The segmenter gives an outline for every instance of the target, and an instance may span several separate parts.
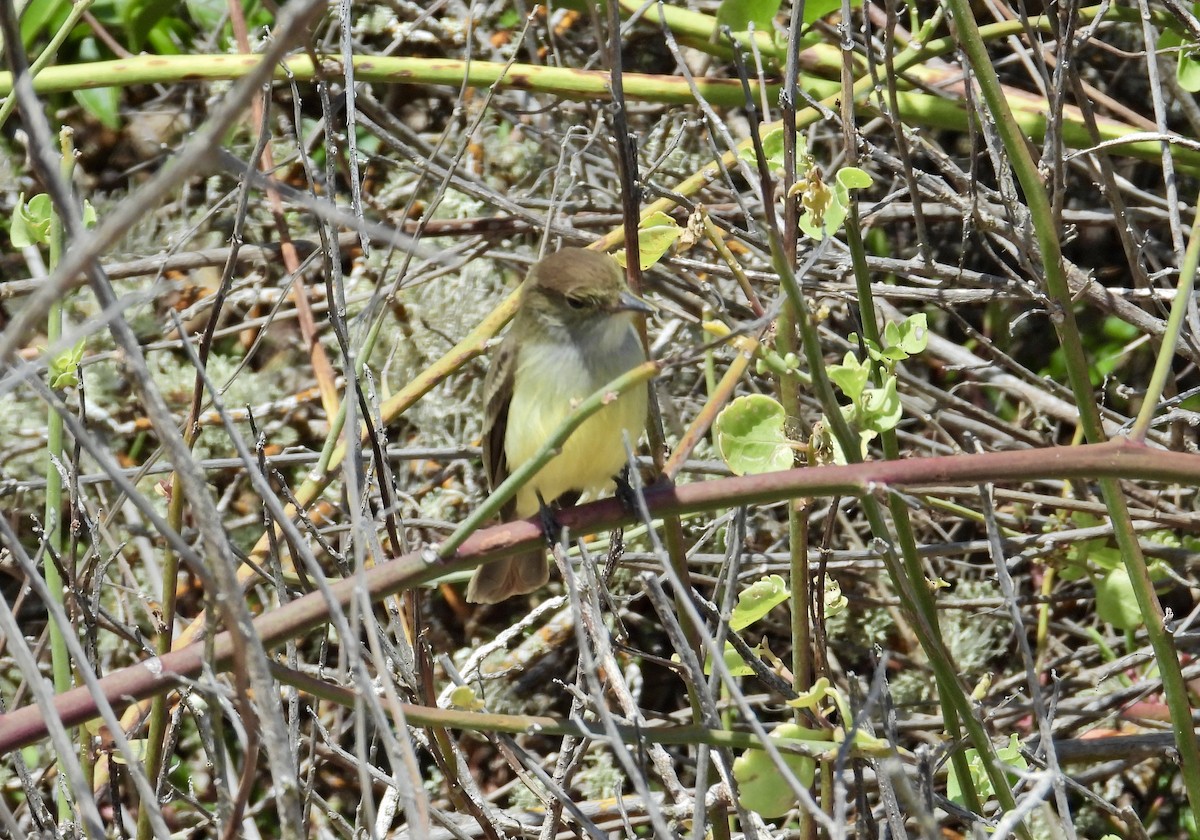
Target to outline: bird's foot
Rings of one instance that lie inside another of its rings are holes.
[[[539,492],[538,496],[539,508],[538,514],[544,537],[551,550],[558,544],[558,538],[562,527],[555,515],[557,508],[557,503],[547,504]]]
[[[639,492],[633,486],[629,479],[629,469],[628,464],[614,479],[615,487],[614,496],[618,501],[625,512],[632,515],[637,515],[640,511],[640,501]]]

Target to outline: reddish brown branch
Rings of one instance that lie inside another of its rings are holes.
[[[1153,449],[1121,438],[1102,444],[861,463],[856,465],[808,468],[674,486],[655,486],[645,492],[647,507],[653,515],[660,516],[779,501],[802,496],[854,495],[940,483],[1021,482],[1043,479],[1095,479],[1103,477],[1192,484],[1200,483],[1200,455]],[[497,526],[475,533],[451,559],[439,561],[432,550],[416,551],[368,570],[362,576],[341,580],[330,587],[333,596],[343,608],[363,585],[374,602],[451,572],[466,570],[497,557],[529,550],[544,539],[536,518]],[[178,680],[197,678],[204,663],[205,643],[199,642],[174,652],[119,670],[99,680],[107,700],[118,711],[176,685]],[[258,617],[253,623],[265,648],[274,648],[324,623],[330,609],[320,593],[314,592]],[[575,535],[602,532],[634,521],[619,502],[611,499],[558,512],[557,521]],[[0,717],[0,754],[26,746],[46,737],[46,710],[30,704]],[[53,708],[65,727],[77,726],[97,716],[95,701],[85,687],[59,694]],[[229,666],[233,648],[228,632],[213,639],[213,669],[220,671]]]

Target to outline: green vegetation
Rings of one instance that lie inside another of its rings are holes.
[[[513,835],[517,818],[543,835],[794,836],[1198,837],[1197,665],[1190,652],[1200,540],[1200,358],[1194,309],[1200,120],[1189,95],[1199,87],[1200,8],[1097,5],[1030,17],[1024,5],[784,3],[777,0],[555,2],[545,6],[436,4],[340,4],[132,0],[31,0],[0,12],[3,214],[0,326],[0,835],[301,837]],[[653,360],[597,391],[489,498],[479,457],[484,369],[517,302],[516,285],[540,252],[586,244],[613,255],[658,313],[645,325]],[[656,406],[618,501],[589,499],[526,523],[497,523],[502,502],[618,391],[650,387]],[[543,591],[489,608],[466,604],[462,585],[476,564],[543,545],[554,540],[552,583]]]

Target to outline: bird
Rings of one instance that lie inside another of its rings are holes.
[[[654,310],[630,291],[621,268],[608,254],[568,246],[535,262],[523,283],[513,324],[493,355],[484,383],[483,465],[491,490],[533,457],[582,400],[647,359],[636,325],[636,317]],[[625,439],[635,446],[646,427],[649,386],[641,385],[624,392],[588,418],[568,437],[557,454],[517,491],[501,512],[504,519],[525,518],[545,511],[556,502],[595,496],[608,490],[627,463]],[[465,594],[469,603],[492,604],[539,589],[548,582],[549,571],[544,548],[488,562],[475,570]]]

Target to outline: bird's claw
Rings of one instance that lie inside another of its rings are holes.
[[[615,487],[614,496],[618,501],[625,512],[632,515],[638,514],[640,510],[640,500],[638,492],[634,488],[629,479],[629,469],[627,465],[614,479]]]
[[[558,536],[562,528],[555,515],[556,507],[552,504],[547,504],[539,492],[538,496],[539,508],[538,514],[544,537],[549,547],[553,549],[558,543]]]

